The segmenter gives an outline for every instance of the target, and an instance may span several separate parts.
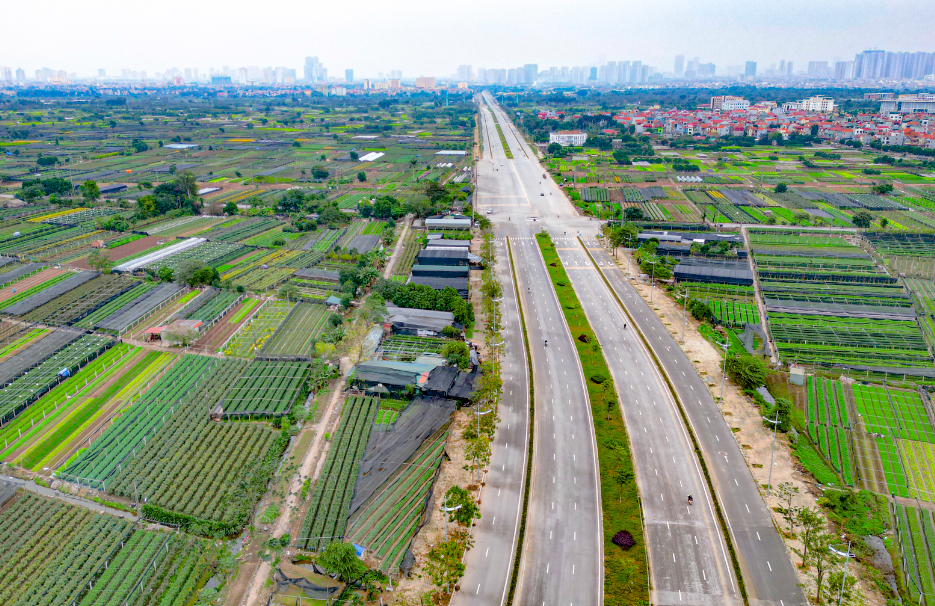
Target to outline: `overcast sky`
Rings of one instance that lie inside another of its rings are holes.
[[[137,2],[122,0],[46,0],[40,3],[11,2],[1,11],[6,25],[0,38],[0,66],[23,67],[30,76],[37,67],[49,67],[88,76],[105,67],[112,74],[123,68],[147,71],[150,76],[171,67],[284,66],[300,70],[306,55],[318,56],[333,76],[342,77],[345,68],[354,68],[357,78],[401,68],[404,77],[452,75],[460,63],[489,68],[507,68],[534,62],[542,69],[553,66],[595,65],[602,60],[640,60],[663,71],[671,71],[675,54],[715,63],[719,70],[751,60],[758,61],[760,70],[783,59],[795,61],[797,71],[810,60],[852,59],[854,54],[870,47],[896,51],[935,51],[935,1],[922,0],[788,0],[784,2],[669,0],[590,0],[586,2],[512,0],[456,2],[442,0],[398,2],[387,0],[322,1],[266,0],[260,2],[184,0]]]

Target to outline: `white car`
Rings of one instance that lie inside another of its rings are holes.
[[[487,209],[486,212],[487,215],[489,215],[493,213],[493,210],[491,209]]]

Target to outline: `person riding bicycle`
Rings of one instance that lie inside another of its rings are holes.
[[[689,494],[688,497],[688,503],[691,504],[693,503],[693,499],[692,495]]]
[[[544,343],[545,343],[544,347],[545,345],[547,348],[548,342],[546,339]]]

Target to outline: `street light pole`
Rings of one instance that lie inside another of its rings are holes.
[[[649,301],[652,305],[653,301],[654,285],[654,272],[657,261],[651,261],[652,268],[651,285],[651,290],[650,301]]]
[[[722,405],[724,401],[724,383],[726,375],[726,362],[728,354],[729,346],[729,339],[724,343],[716,343],[724,349],[724,359],[722,373],[721,392],[720,398]]]
[[[771,449],[770,466],[768,477],[768,481],[767,490],[766,494],[769,495],[771,487],[771,476],[773,465],[773,459],[775,447],[776,435],[777,430],[779,422],[778,408],[776,414],[776,419],[772,420],[765,417],[763,419],[773,424],[774,432]]]
[[[839,593],[839,597],[838,606],[841,606],[843,599],[843,594],[845,587],[847,575],[847,570],[849,561],[851,557],[855,555],[850,553],[851,545],[851,541],[848,542],[847,551],[845,554],[841,554],[833,549],[831,550],[839,555],[843,555],[845,559],[844,572],[842,580],[841,588]]]
[[[679,297],[684,298],[683,315],[683,326],[682,330],[681,343],[684,344],[685,330],[687,318],[687,308],[690,297],[690,291],[685,291],[687,292]]]

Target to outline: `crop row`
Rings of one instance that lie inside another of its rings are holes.
[[[267,342],[263,349],[263,354],[273,356],[279,355],[286,356],[311,356],[314,352],[314,347],[316,340],[326,328],[328,319],[331,315],[324,306],[304,303],[296,305],[288,317]]]
[[[112,300],[136,286],[139,282],[123,274],[106,274],[97,277],[57,297],[22,316],[23,320],[29,322],[40,322],[51,325],[67,325],[88,315]]]
[[[47,462],[47,455],[67,445],[72,433],[95,416],[99,409],[98,400],[86,397],[112,377],[124,371],[123,365],[137,354],[140,349],[126,344],[119,344],[106,352],[84,368],[80,377],[61,383],[50,391],[9,426],[4,441],[10,440],[9,448],[4,452],[4,457],[29,444],[27,449],[19,453],[18,460],[25,468],[35,468]]]
[[[911,496],[930,502],[935,501],[935,460],[935,445],[908,440],[898,440],[897,444],[902,461],[906,471]]]
[[[63,379],[58,373],[65,368],[72,374],[99,355],[113,344],[113,339],[95,335],[85,335],[61,349],[34,368],[27,371],[15,379],[0,392],[0,420],[4,424],[19,414]]]
[[[122,294],[108,302],[80,320],[74,322],[74,326],[89,329],[93,328],[97,323],[113,314],[129,303],[155,287],[155,284],[148,282],[143,282],[138,284]]]
[[[912,602],[921,604],[924,595],[925,603],[931,605],[935,599],[935,547],[935,528],[932,523],[931,513],[927,510],[896,504],[894,510],[898,542],[898,551],[902,559],[903,569],[907,577],[904,581]]]
[[[65,474],[99,482],[104,481],[120,469],[123,462],[134,454],[171,417],[179,401],[203,376],[215,360],[203,356],[187,355],[161,378],[88,448],[80,452],[76,460],[64,470]]]
[[[249,366],[244,374],[238,378],[230,392],[225,398],[223,407],[225,415],[238,414],[278,415],[287,413],[302,392],[310,365],[303,362],[272,362],[256,360]]]
[[[261,350],[266,341],[286,318],[294,307],[293,303],[277,301],[270,301],[252,319],[250,324],[242,328],[227,344],[224,350],[225,355],[247,358],[252,358]]]
[[[742,303],[730,301],[715,301],[708,302],[716,319],[721,323],[731,327],[743,327],[746,323],[759,324],[759,319],[757,307],[754,303]]]
[[[323,252],[327,252],[333,248],[341,233],[341,230],[334,229],[330,229],[314,242],[311,247],[311,251]]]
[[[186,316],[186,319],[195,320],[200,320],[205,324],[209,324],[219,317],[223,312],[237,300],[240,295],[231,291],[221,291],[207,301],[203,305]]]
[[[207,241],[158,260],[146,266],[146,269],[155,272],[164,267],[168,267],[176,272],[183,262],[190,260],[198,261],[208,266],[217,266],[237,258],[247,252],[246,246],[217,241]]]
[[[0,310],[3,310],[22,300],[32,296],[74,275],[72,272],[66,272],[54,276],[39,284],[22,291],[0,302]],[[10,287],[16,289],[16,283]]]
[[[335,539],[342,538],[362,456],[369,438],[374,413],[379,404],[378,398],[351,396],[346,401],[340,425],[315,488],[307,515],[303,524],[301,540],[296,544],[301,548],[315,550],[323,549]]]

